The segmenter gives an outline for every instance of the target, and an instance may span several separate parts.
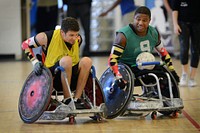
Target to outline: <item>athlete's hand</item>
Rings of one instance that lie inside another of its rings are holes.
[[[41,75],[42,74],[42,70],[43,66],[42,62],[38,61],[40,62],[37,62],[34,66],[34,71],[37,76]]]
[[[107,15],[108,12],[104,12],[100,14],[99,17],[103,17]]]
[[[121,78],[120,79],[116,79],[114,84],[119,87],[119,88],[123,90],[126,86],[127,84],[127,82]]]

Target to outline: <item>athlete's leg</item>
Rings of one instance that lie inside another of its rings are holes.
[[[67,75],[68,84],[70,85],[71,83],[72,67],[72,58],[68,56],[63,56],[65,57],[61,58],[60,63],[59,61],[61,67],[62,66],[64,68]],[[66,83],[65,78],[62,72],[61,74],[61,80],[63,91],[64,98],[66,98],[70,97],[69,92],[68,90],[71,88],[68,88]]]
[[[90,58],[86,57],[85,57],[81,59],[79,63],[79,74],[78,78],[76,91],[75,98],[77,98],[77,99],[81,97],[83,91],[87,81],[91,68],[92,64],[92,60]]]
[[[197,83],[194,80],[196,75],[197,67],[198,69],[199,60],[199,56],[200,42],[199,38],[200,32],[200,24],[198,23],[192,23],[190,29],[191,27],[191,57],[190,72],[190,81],[188,82],[191,82],[187,84],[190,86],[196,86]]]
[[[190,39],[190,35],[189,28],[187,23],[180,22],[179,24],[182,30],[181,34],[179,35],[180,45],[180,59],[182,67],[182,77],[181,77],[179,85],[181,86],[185,86],[187,84],[188,70],[189,64],[188,66],[189,56],[189,49]]]

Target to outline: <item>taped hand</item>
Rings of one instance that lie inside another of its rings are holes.
[[[120,88],[120,89],[124,89],[126,87],[127,83],[126,81],[121,78],[120,79],[116,79],[114,84]]]

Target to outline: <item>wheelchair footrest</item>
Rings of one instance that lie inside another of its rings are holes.
[[[184,108],[183,102],[181,98],[174,98],[171,100],[169,99],[164,101],[164,105],[166,106],[163,107],[158,109],[158,111],[170,111],[179,110]]]
[[[172,100],[170,99],[165,99],[162,104],[159,100],[139,100],[131,101],[127,108],[127,110],[138,111],[151,111],[151,110],[164,111],[177,110],[182,109],[184,108],[182,99],[180,98],[173,98]]]
[[[64,119],[72,114],[75,116],[77,115],[75,114],[84,114],[95,113],[99,113],[103,115],[104,115],[105,111],[105,105],[103,102],[101,105],[95,108],[89,109],[72,109],[70,106],[66,105],[59,105],[55,110],[51,111],[47,111],[43,112],[43,113],[39,119],[39,121],[46,120],[64,120]]]
[[[127,108],[127,110],[138,110],[136,111],[142,110],[140,111],[145,110],[143,111],[151,110],[155,110],[163,107],[163,103],[158,100],[152,100],[154,101],[148,100],[134,100],[136,101],[131,101]]]
[[[179,108],[183,107],[183,102],[181,98],[174,98],[172,99],[173,100],[169,99],[165,101],[164,100],[164,104],[165,104],[169,107],[174,107]]]

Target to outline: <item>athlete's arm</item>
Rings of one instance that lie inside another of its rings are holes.
[[[108,63],[113,72],[117,79],[118,78],[122,78],[121,74],[119,73],[118,66],[118,61],[122,54],[126,45],[126,39],[124,35],[125,34],[119,33],[117,33],[115,41],[112,47],[112,48],[109,59],[108,58]]]
[[[155,49],[158,53],[160,56],[163,62],[164,61],[165,62],[167,66],[170,71],[174,71],[174,66],[173,68],[172,60],[168,52],[164,46],[160,38],[160,34],[158,38],[158,43],[155,48]]]
[[[32,49],[35,48],[42,46],[44,48],[48,47],[47,46],[47,42],[48,42],[46,34],[43,32],[38,34],[37,35],[30,38],[26,40],[22,43],[22,48],[25,52],[25,53],[30,61],[31,61],[34,66],[37,62],[39,62],[37,58],[35,56]]]

